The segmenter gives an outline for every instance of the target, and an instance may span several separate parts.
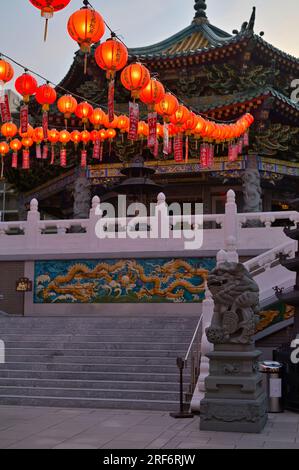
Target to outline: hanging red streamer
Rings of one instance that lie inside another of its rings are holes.
[[[87,152],[86,150],[82,150],[81,153],[81,166],[82,168],[86,168],[87,164]]]
[[[47,140],[48,138],[48,112],[46,111],[43,113],[42,124],[44,136],[44,139]]]
[[[4,98],[3,102],[0,103],[0,107],[1,119],[3,123],[10,122],[11,122],[12,119],[11,116],[10,108],[8,95],[6,94]]]
[[[174,141],[174,160],[179,163],[183,161],[183,139],[182,134],[179,134],[175,136]]]
[[[29,170],[30,168],[30,153],[28,149],[23,149],[22,169],[25,170]]]
[[[114,119],[115,118],[114,113],[114,105],[115,87],[115,82],[114,80],[110,80],[109,84],[108,97],[108,110],[109,122],[112,122]]]
[[[139,107],[138,103],[136,103],[130,102],[129,106],[130,118],[130,126],[128,136],[129,140],[136,141],[138,137],[138,133],[139,113]]]
[[[43,150],[42,159],[45,160],[48,158],[48,152],[49,150],[47,145],[44,145]]]
[[[157,138],[157,113],[149,113],[148,116],[148,125],[149,129],[148,142],[148,147],[151,148],[155,146]]]
[[[14,152],[12,156],[12,168],[17,169],[18,167],[18,153]]]
[[[64,149],[61,149],[60,154],[60,166],[62,167],[66,167],[67,163],[67,153],[66,149],[62,148]]]

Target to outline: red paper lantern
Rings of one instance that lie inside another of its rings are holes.
[[[40,10],[41,10],[41,16],[45,18],[46,19],[45,34],[44,38],[46,41],[47,35],[48,20],[52,18],[55,12],[59,11],[63,9],[69,4],[71,0],[30,0],[33,6],[34,6]]]
[[[81,132],[77,130],[76,130],[71,133],[71,139],[72,141],[75,145],[76,147],[81,141]]]
[[[18,93],[22,95],[23,97],[23,102],[28,103],[31,96],[35,94],[37,90],[38,86],[36,79],[32,76],[26,72],[22,76],[18,77],[15,83],[15,87]]]
[[[43,106],[42,107],[43,111],[49,111],[50,105],[54,104],[57,98],[57,94],[54,88],[48,84],[44,84],[37,89],[35,98],[38,103]]]
[[[128,61],[128,51],[125,45],[113,37],[105,42],[98,46],[95,52],[95,59],[99,67],[107,72],[107,78],[110,80],[114,78],[116,72],[122,70],[126,65]]]
[[[32,136],[34,132],[34,131],[33,127],[30,125],[28,125],[27,132],[23,133],[21,132],[21,128],[19,129],[19,133],[20,137],[25,138],[33,137]]]
[[[3,156],[4,156],[8,153],[10,149],[8,144],[6,143],[8,142],[3,141],[1,142],[0,143],[0,155]]]
[[[146,67],[139,63],[133,63],[125,68],[122,72],[121,77],[121,81],[124,87],[130,91],[131,91],[133,98],[138,98],[142,90],[149,84],[150,80],[150,72]]]
[[[72,114],[76,111],[78,104],[75,98],[70,95],[64,95],[58,100],[57,105],[58,108],[60,112],[64,115],[66,119],[70,118]]]
[[[69,19],[67,27],[68,32],[72,39],[76,41],[79,45],[82,52],[86,54],[90,52],[91,45],[100,41],[103,36],[105,32],[105,25],[104,21],[102,17],[98,12],[90,8],[88,5],[73,13]]]
[[[33,143],[34,143],[32,138],[30,137],[24,137],[22,140],[22,145],[27,149],[33,145]]]
[[[146,138],[149,134],[149,129],[147,123],[143,121],[140,121],[138,124],[138,135],[142,140],[145,136]]]
[[[123,134],[128,131],[129,125],[130,125],[130,121],[128,117],[124,115],[118,116],[117,127],[120,131]]]
[[[60,137],[60,132],[55,129],[50,129],[48,133],[48,139],[51,144],[55,144],[59,141]]]
[[[107,129],[114,129],[118,127],[118,118],[115,114],[114,117],[114,118],[110,123],[108,115],[105,115],[104,119],[103,124]]]
[[[42,127],[35,128],[32,136],[32,138],[35,143],[40,144],[44,139],[44,132]]]
[[[170,117],[171,116],[176,112],[179,107],[179,103],[176,97],[170,93],[166,93],[164,97],[155,107],[155,108],[158,113],[159,114],[163,116],[166,121],[168,121]]]
[[[93,113],[93,107],[86,101],[79,104],[78,105],[75,112],[76,116],[80,119],[81,119],[84,124],[86,124],[88,121],[89,117],[91,117]]]
[[[89,132],[85,130],[86,131],[81,132],[81,138],[82,142],[86,145],[90,140],[90,134]]]
[[[108,138],[107,133],[108,132],[104,129],[103,129],[99,131],[99,135],[100,139],[102,142]]]
[[[90,132],[90,140],[93,142],[97,142],[95,141],[99,140],[99,132],[96,130],[92,130],[94,131]]]
[[[93,112],[89,119],[96,129],[99,129],[101,125],[103,125],[106,115],[104,111],[100,108],[95,108],[93,111]]]
[[[157,104],[164,98],[165,94],[165,89],[161,82],[155,79],[151,79],[147,86],[141,91],[140,95],[140,99],[143,103],[148,105],[148,106],[152,107]]]
[[[6,61],[2,59],[0,61],[0,82],[8,83],[13,78],[14,74],[14,70],[12,66]]]
[[[106,137],[107,135],[106,139],[107,138],[111,141],[115,138],[117,134],[115,130],[116,129],[111,129],[113,128],[109,129],[106,132]]]
[[[8,123],[4,123],[1,127],[1,133],[5,138],[9,139],[13,138],[17,134],[18,130],[17,126],[14,123],[10,122],[6,122]]]
[[[189,119],[190,113],[188,109],[185,106],[181,105],[180,104],[175,113],[170,116],[170,122],[175,125],[179,127],[183,126],[187,121]]]
[[[66,130],[62,130],[59,134],[59,141],[64,145],[66,145],[71,139],[71,137],[70,133]]]
[[[22,144],[20,140],[19,139],[15,139],[10,142],[10,147],[12,151],[13,149],[13,152],[17,152],[22,149]]]

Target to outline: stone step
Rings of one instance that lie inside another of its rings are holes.
[[[88,389],[111,390],[115,389],[124,391],[129,390],[164,391],[171,391],[179,394],[179,385],[178,381],[174,382],[155,382],[108,380],[85,380],[55,379],[43,379],[21,378],[0,378],[0,387],[12,387],[35,388],[54,388],[58,389],[62,388],[81,389]],[[188,388],[188,384],[185,384],[185,391]]]
[[[181,332],[173,332],[170,336],[169,333],[153,331],[150,334],[146,332],[140,332],[132,334],[131,330],[129,333],[118,334],[112,333],[111,330],[107,330],[107,333],[103,333],[98,335],[82,335],[78,334],[70,335],[44,335],[28,333],[21,333],[17,334],[13,333],[4,333],[0,329],[0,336],[3,341],[8,342],[25,342],[50,342],[54,339],[55,341],[64,343],[69,342],[85,342],[89,343],[108,342],[117,343],[124,342],[145,342],[149,343],[156,342],[176,343],[178,342],[185,343],[190,341],[193,335],[194,331],[179,333]]]
[[[106,351],[109,350],[120,350],[118,351],[127,350],[145,350],[149,351],[153,350],[170,351],[174,351],[181,350],[186,351],[190,343],[179,343],[175,344],[169,343],[153,343],[135,342],[127,343],[129,342],[116,343],[100,342],[96,343],[78,342],[67,343],[55,341],[55,339],[52,341],[47,342],[19,341],[20,342],[9,341],[5,343],[5,347],[9,349],[19,348],[20,349],[26,349],[30,348],[45,349],[49,348],[54,349],[68,350],[71,349],[86,350],[90,349]]]
[[[111,364],[116,363],[125,366],[133,363],[136,365],[154,365],[158,367],[162,365],[169,366],[176,364],[176,357],[172,356],[159,357],[155,357],[151,354],[145,355],[144,350],[142,356],[128,356],[124,355],[118,356],[117,354],[109,355],[96,355],[92,356],[86,355],[82,356],[74,355],[65,355],[62,353],[44,354],[46,353],[28,355],[24,349],[24,354],[19,353],[17,354],[6,353],[6,363],[28,362],[34,363],[38,362],[69,363],[77,363],[102,364],[100,363]]]
[[[136,365],[132,364],[124,366],[117,363],[113,364],[85,364],[69,363],[57,364],[52,362],[46,363],[36,362],[38,363],[21,362],[16,363],[10,363],[0,364],[0,376],[2,370],[11,369],[9,370],[46,371],[58,371],[91,372],[124,372],[122,371],[135,373],[142,372],[154,373],[158,371],[161,373],[174,373],[178,370],[175,364],[172,366],[161,366],[158,368],[154,365]]]
[[[8,387],[4,387],[0,386],[0,396],[21,396],[42,397],[44,396],[56,398],[87,398],[102,399],[100,398],[109,399],[127,399],[132,400],[136,399],[147,400],[172,401],[178,400],[178,392],[164,391],[155,391],[143,389],[144,390],[129,390],[107,389],[90,389],[84,388],[80,389],[76,388],[52,388],[22,387],[16,387],[12,386]]]
[[[185,355],[187,348],[174,350],[150,350],[144,349],[140,350],[128,349],[130,350],[122,349],[109,349],[105,350],[101,349],[59,349],[55,348],[51,349],[45,348],[6,348],[6,359],[10,356],[18,355],[39,356],[46,355],[52,357],[57,357],[61,356],[66,357],[70,356],[83,357],[129,357],[133,358],[138,357],[155,357],[176,359],[178,355]]]
[[[174,382],[178,381],[178,372],[174,373],[161,373],[157,371],[155,372],[128,372],[123,370],[122,372],[87,372],[81,371],[79,372],[66,370],[62,371],[36,370],[23,370],[9,369],[0,370],[0,378],[33,379],[56,380],[73,380],[77,381],[84,380],[82,381],[90,380],[94,381],[98,380],[103,381],[118,381],[133,382],[135,381],[147,383],[152,382]],[[186,384],[188,378],[185,376]]]
[[[178,402],[176,401],[147,400],[137,399],[108,399],[100,398],[102,399],[88,398],[84,399],[80,398],[71,398],[63,397],[65,398],[58,397],[60,398],[46,396],[42,397],[20,396],[0,396],[0,406],[8,405],[13,406],[33,406],[46,407],[69,408],[79,408],[102,409],[114,409],[137,410],[166,411],[164,412],[178,411]]]

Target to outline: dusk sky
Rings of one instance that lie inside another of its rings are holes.
[[[16,60],[40,73],[56,83],[64,77],[72,62],[74,53],[78,47],[70,38],[66,30],[67,20],[71,13],[82,6],[82,0],[72,0],[68,7],[62,12],[57,13],[49,26],[49,34],[47,43],[43,44],[43,33],[44,23],[40,16],[39,10],[33,7],[29,0],[9,0],[1,3],[0,51],[12,57]],[[152,0],[148,1],[132,0],[92,0],[92,4],[104,17],[110,26],[121,36],[128,46],[141,46],[155,43],[177,32],[190,24],[194,15],[194,0]],[[249,19],[253,6],[257,6],[257,13],[256,32],[264,31],[266,40],[282,50],[299,57],[299,34],[298,30],[299,4],[298,0],[229,0],[207,0],[207,13],[211,23],[229,32],[236,28],[239,29],[242,23]]]

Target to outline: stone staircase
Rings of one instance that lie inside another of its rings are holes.
[[[178,409],[179,386],[176,358],[185,355],[195,329],[199,317],[190,316],[183,319],[171,316],[162,318],[142,317],[67,318],[63,317],[43,318],[0,317],[0,339],[5,342],[6,360],[5,364],[0,364],[0,405],[24,405],[70,407],[111,408],[172,411]]]

